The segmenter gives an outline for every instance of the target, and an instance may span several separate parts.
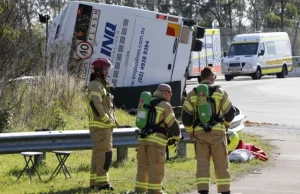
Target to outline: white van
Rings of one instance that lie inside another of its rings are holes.
[[[191,49],[197,51],[201,49],[201,41],[197,38],[204,38],[205,29],[195,25],[193,20],[177,16],[133,8],[121,6],[79,1],[71,1],[61,14],[54,19],[49,35],[48,44],[48,53],[52,61],[59,60],[54,58],[60,54],[63,69],[67,67],[70,70],[75,69],[76,72],[80,72],[82,78],[88,81],[90,73],[90,65],[93,60],[102,57],[109,59],[113,64],[114,68],[110,74],[110,80],[115,87],[114,92],[117,107],[132,108],[136,108],[138,102],[139,96],[142,91],[154,91],[159,83],[168,83],[171,85],[173,92],[172,102],[174,106],[182,105],[182,97],[185,91],[185,79],[184,75],[190,60]],[[61,51],[57,51],[56,48],[66,48],[62,57]]]
[[[260,79],[264,75],[270,75],[275,74],[279,78],[284,78],[292,69],[292,55],[291,46],[288,34],[284,32],[272,32],[270,33],[264,33],[242,34],[235,36],[233,40],[227,53],[224,51],[224,58],[222,64],[222,72],[225,76],[226,81],[230,81],[234,77],[244,75],[248,75],[252,77],[252,79]]]
[[[221,73],[221,52],[220,33],[220,29],[205,29],[205,36],[201,40],[203,43],[202,50],[197,52],[192,52],[191,57],[191,62],[189,66],[188,67],[188,73],[187,78],[189,79],[193,78],[197,78],[199,82],[201,81],[200,74],[201,70],[206,66],[211,66],[217,73]]]

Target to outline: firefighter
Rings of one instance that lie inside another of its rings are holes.
[[[90,188],[100,190],[114,190],[114,188],[110,185],[108,176],[108,172],[112,161],[112,136],[113,130],[116,126],[116,121],[114,117],[112,100],[113,96],[110,94],[109,85],[107,78],[109,73],[109,69],[113,67],[110,61],[104,58],[100,58],[95,60],[91,65],[92,67],[92,71],[89,84],[88,85],[88,91],[87,100],[89,119],[89,129],[93,145],[91,162],[90,179]]]
[[[182,120],[184,127],[194,141],[197,163],[196,179],[197,189],[200,194],[209,194],[210,172],[210,158],[212,157],[214,164],[215,172],[215,176],[218,192],[224,194],[230,194],[230,181],[229,163],[226,136],[226,131],[229,127],[235,115],[235,110],[225,91],[218,86],[213,85],[217,76],[211,67],[205,67],[201,72],[201,76],[202,80],[198,86],[190,92],[189,92],[183,105]],[[206,87],[209,89],[209,97],[201,98],[205,93],[200,93],[195,89]],[[207,123],[201,122],[200,118],[207,115],[210,113],[210,119]],[[200,105],[207,105],[204,103],[210,103],[210,106],[202,108]],[[212,112],[201,112],[206,110],[207,107]]]
[[[171,87],[166,84],[160,84],[155,91],[151,100],[152,106],[156,109],[153,109],[154,114],[153,118],[154,122],[151,123],[151,127],[146,127],[148,132],[142,131],[147,133],[139,136],[139,144],[137,154],[137,159],[138,163],[135,187],[135,193],[142,193],[146,192],[148,193],[155,194],[162,193],[162,181],[164,177],[165,169],[165,157],[167,141],[168,134],[173,136],[172,138],[178,141],[182,138],[179,123],[176,119],[171,105],[170,104],[172,93]],[[148,131],[152,131],[151,133]]]

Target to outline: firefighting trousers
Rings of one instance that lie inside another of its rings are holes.
[[[224,131],[217,131],[212,130],[212,131],[207,133],[203,131],[199,131],[195,132],[195,149],[197,161],[196,183],[198,191],[203,190],[209,190],[210,178],[210,158],[212,157],[214,165],[215,175],[215,179],[217,187],[219,193],[224,192],[230,191],[230,185],[231,179],[230,179],[228,154],[227,143],[226,137]]]
[[[91,162],[90,179],[90,186],[103,186],[107,184],[109,184],[108,171],[110,167],[112,160],[112,129],[108,129],[90,128],[91,139],[93,145]]]
[[[164,177],[165,169],[165,147],[160,145],[139,145],[137,155],[138,164],[137,168],[137,172],[135,188],[135,192],[140,193],[148,191],[147,193],[156,194],[161,194],[162,192],[162,181]]]

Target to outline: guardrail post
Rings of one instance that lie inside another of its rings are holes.
[[[120,161],[118,162],[125,160],[129,159],[128,158],[128,147],[120,147],[118,148],[117,149],[117,161]]]
[[[182,141],[179,141],[178,145],[177,156],[186,157],[187,153],[186,143]]]

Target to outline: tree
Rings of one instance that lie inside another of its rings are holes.
[[[26,13],[24,17],[23,3],[17,0],[10,0],[8,3],[0,2],[0,23],[2,24],[0,27],[0,51],[1,55],[0,62],[0,69],[1,73],[0,78],[0,95],[1,97],[1,92],[10,82],[12,80],[23,75],[28,75],[34,71],[32,70],[39,70],[42,64],[42,40],[41,34],[34,32],[31,26],[28,22]]]

